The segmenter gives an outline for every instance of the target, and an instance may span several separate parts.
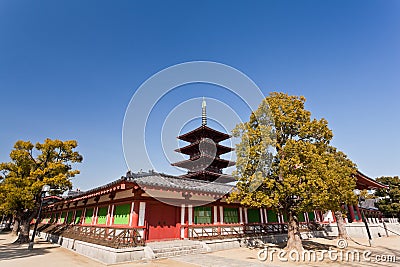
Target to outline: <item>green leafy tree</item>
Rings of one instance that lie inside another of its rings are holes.
[[[381,183],[389,186],[389,189],[380,189],[375,192],[376,197],[377,196],[381,198],[377,203],[378,208],[385,216],[390,217],[395,217],[400,218],[400,179],[397,175],[393,177],[382,177],[375,179]]]
[[[280,213],[286,214],[288,219],[288,240],[286,249],[303,250],[297,214],[316,209],[328,209],[339,210],[342,199],[335,204],[331,203],[332,192],[337,192],[330,188],[338,177],[342,180],[355,179],[350,176],[354,170],[354,165],[341,153],[328,145],[332,137],[332,131],[328,128],[326,119],[317,120],[311,118],[311,113],[304,108],[305,98],[279,93],[271,93],[251,116],[250,121],[238,125],[233,132],[233,136],[241,138],[241,142],[236,146],[237,159],[235,175],[238,180],[236,188],[230,195],[229,201],[238,201],[244,205],[255,207],[266,207],[271,208]],[[342,187],[340,194],[345,195],[344,199],[350,199],[355,183],[349,181],[349,187]],[[337,170],[344,166],[349,167],[344,171]]]
[[[41,200],[41,190],[44,185],[49,185],[53,188],[63,192],[68,189],[72,188],[71,178],[80,173],[78,170],[74,170],[71,164],[81,162],[83,157],[74,150],[77,146],[77,142],[73,140],[69,141],[64,141],[47,139],[42,143],[37,143],[34,145],[28,141],[17,141],[10,155],[11,162],[5,162],[0,164],[1,180],[0,189],[3,199],[0,208],[4,213],[15,215],[15,220],[20,224],[20,233],[17,241],[23,243],[29,242],[29,225],[32,220],[37,214]]]

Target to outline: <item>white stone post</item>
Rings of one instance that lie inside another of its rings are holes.
[[[223,207],[224,206],[219,206],[220,214],[220,223],[223,224],[224,222]]]
[[[219,207],[215,206],[213,208],[213,215],[214,219],[213,217],[214,224],[217,224],[218,222],[218,208]]]
[[[138,226],[144,226],[145,218],[145,214],[146,202],[140,202],[139,207],[139,213]]]
[[[188,224],[191,225],[193,224],[193,207],[192,205],[188,205]]]
[[[185,204],[181,204],[181,225],[180,234],[182,239],[185,238],[184,228],[185,224]]]

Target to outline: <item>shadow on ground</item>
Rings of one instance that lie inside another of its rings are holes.
[[[308,240],[304,240],[302,241],[304,249],[309,250],[328,250],[333,247],[332,245],[324,244],[319,243],[314,241]]]
[[[6,260],[10,260],[29,257],[33,256],[42,255],[52,252],[50,250],[55,247],[50,245],[46,242],[38,242],[34,244],[36,245],[41,244],[41,246],[33,249],[34,250],[28,250],[26,244],[22,245],[17,245],[12,243],[0,245],[0,261]],[[43,244],[47,245],[48,246],[43,246]]]

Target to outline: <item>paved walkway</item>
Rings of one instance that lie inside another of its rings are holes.
[[[174,258],[174,260],[184,263],[196,264],[197,266],[201,266],[236,267],[240,267],[244,266],[249,267],[266,267],[265,263],[259,262],[261,261],[255,262],[250,262],[245,260],[237,259],[232,259],[228,257],[212,255],[210,252],[206,254],[188,255]],[[255,260],[255,257],[250,257],[249,259]]]
[[[393,237],[374,239],[372,247],[367,246],[368,243],[366,239],[355,239],[359,244],[349,241],[349,247],[345,250],[352,250],[356,249],[362,252],[369,250],[371,251],[370,262],[361,261],[357,262],[336,261],[326,260],[322,262],[282,262],[278,260],[276,254],[272,263],[269,258],[263,262],[257,259],[257,254],[259,250],[255,249],[239,248],[203,254],[188,255],[169,259],[163,259],[120,264],[111,266],[120,267],[172,267],[185,266],[189,267],[200,266],[217,267],[244,266],[248,267],[269,266],[280,266],[284,267],[303,266],[361,266],[365,267],[380,266],[400,266],[400,236]],[[0,267],[28,266],[29,267],[59,267],[82,266],[86,267],[101,266],[106,266],[103,264],[53,244],[42,241],[37,242],[32,251],[27,250],[27,245],[12,245],[15,237],[8,234],[0,234]],[[335,248],[336,241],[322,238],[317,238],[304,241],[304,247],[307,249],[319,250],[324,249]],[[384,255],[391,255],[396,256],[396,262],[376,262],[376,256],[381,256]]]

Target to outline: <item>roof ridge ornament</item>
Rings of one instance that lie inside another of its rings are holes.
[[[206,108],[206,104],[205,97],[203,97],[202,104],[202,126],[206,126],[207,124]]]

